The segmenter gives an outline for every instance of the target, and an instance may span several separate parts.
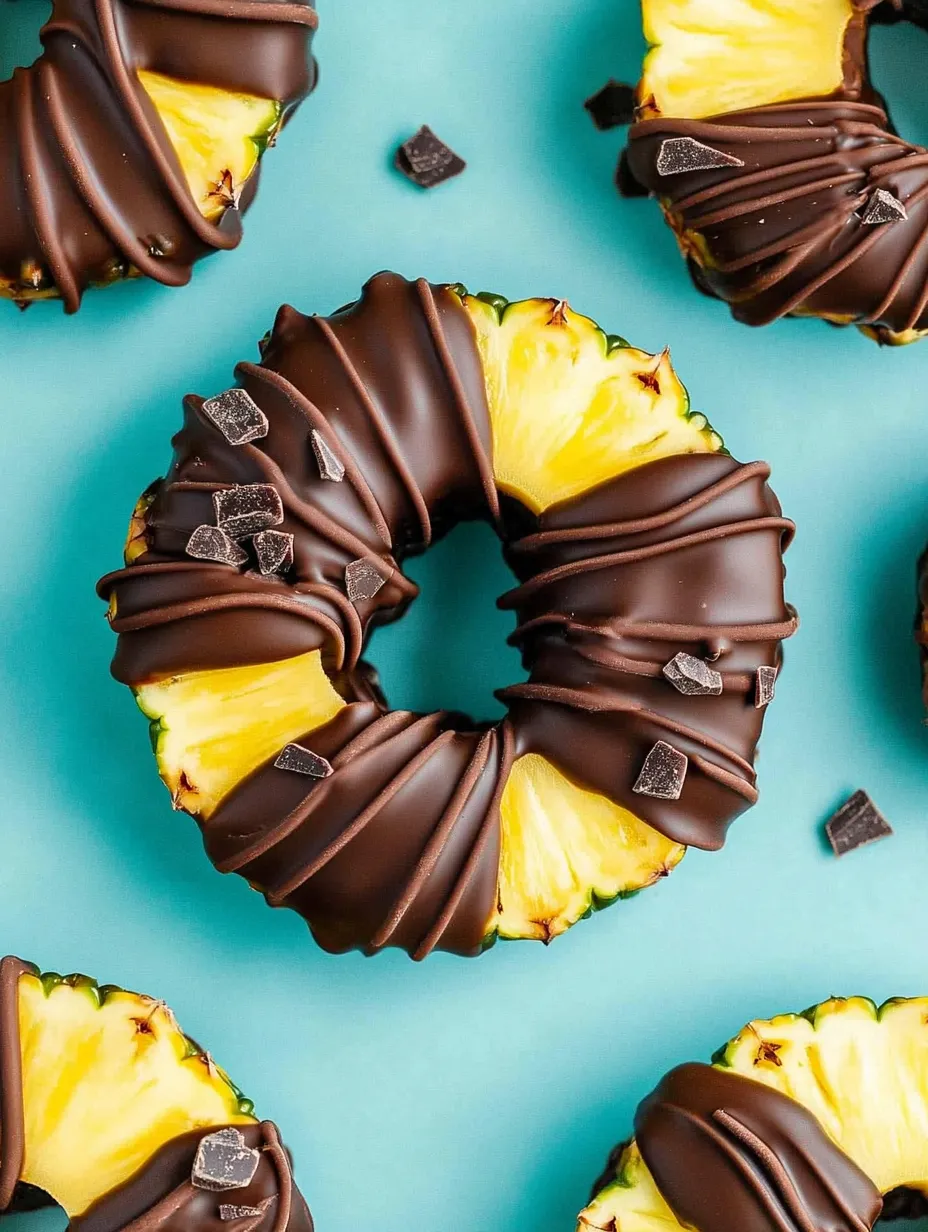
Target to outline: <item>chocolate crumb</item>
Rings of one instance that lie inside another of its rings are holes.
[[[688,767],[688,760],[687,756],[664,741],[658,741],[648,753],[638,778],[633,787],[634,793],[665,800],[676,800],[680,798]]]
[[[345,570],[346,591],[349,599],[353,602],[373,599],[386,583],[388,579],[369,561],[362,558],[349,563]]]
[[[774,699],[778,668],[774,666],[762,665],[757,670],[756,679],[755,708],[759,709],[765,707]]]
[[[276,488],[269,484],[247,484],[218,490],[212,493],[217,525],[233,539],[242,540],[281,523],[284,517],[282,501]]]
[[[292,743],[285,746],[276,759],[274,763],[275,768],[302,774],[315,778],[325,778],[333,774],[333,767],[327,759],[298,744]]]
[[[201,409],[206,416],[222,433],[230,445],[238,446],[266,436],[269,430],[269,421],[263,412],[245,390],[235,387],[203,402]]]
[[[321,479],[333,482],[341,482],[345,475],[345,467],[319,432],[313,428],[311,432],[311,444]]]
[[[247,1146],[242,1132],[230,1126],[201,1138],[191,1172],[191,1182],[194,1187],[217,1192],[248,1187],[253,1179],[260,1161],[260,1152]]]
[[[857,790],[825,824],[826,835],[835,855],[839,857],[866,845],[893,835],[893,830],[864,790]]]
[[[723,690],[723,679],[720,673],[712,668],[704,661],[684,652],[680,652],[663,667],[663,675],[679,693],[689,696],[697,696],[720,695]]]
[[[900,222],[908,219],[908,214],[902,202],[890,192],[878,187],[869,198],[865,211],[861,217],[861,224],[866,225],[875,225]]]
[[[216,527],[204,524],[196,528],[191,535],[186,546],[186,553],[193,558],[220,563],[236,567],[246,562],[248,558],[246,553],[222,530]]]
[[[602,88],[585,100],[584,107],[589,113],[597,130],[604,131],[631,124],[635,116],[635,88],[611,78]]]
[[[422,126],[414,136],[401,144],[396,153],[394,162],[397,169],[416,185],[424,189],[430,189],[458,175],[466,169],[466,163],[427,126]]]
[[[262,1216],[270,1200],[266,1200],[262,1207],[225,1204],[219,1204],[219,1216],[222,1221],[233,1221],[248,1218],[254,1218]]]
[[[286,573],[294,564],[294,538],[293,534],[272,530],[266,530],[255,535],[252,540],[261,574],[265,575]]]
[[[745,165],[743,161],[723,151],[718,150],[691,137],[673,137],[662,140],[656,163],[656,170],[660,176],[667,177],[684,173],[727,167],[741,167]]]

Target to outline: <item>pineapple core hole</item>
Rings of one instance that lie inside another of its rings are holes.
[[[0,41],[0,81],[6,81],[17,67],[27,67],[37,59],[42,51],[39,35],[40,28],[51,16],[51,4],[49,0],[43,3],[5,4],[3,12],[3,37]]]
[[[454,708],[478,720],[496,720],[504,715],[504,707],[493,696],[493,690],[526,679],[518,651],[505,643],[514,626],[512,614],[498,611],[494,600],[516,583],[503,559],[499,542],[491,527],[479,522],[460,525],[422,557],[404,563],[404,570],[423,591],[401,622],[376,631],[366,657],[377,666],[391,706],[419,711]],[[455,633],[449,642],[449,629]]]

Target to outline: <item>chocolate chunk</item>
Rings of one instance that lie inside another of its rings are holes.
[[[423,126],[415,135],[400,146],[395,155],[395,166],[409,179],[418,186],[425,189],[434,187],[458,175],[465,170],[466,164],[458,155],[440,140],[428,126]]]
[[[325,758],[295,743],[291,743],[285,746],[278,756],[274,763],[275,768],[302,774],[315,778],[325,778],[333,773],[333,767]]]
[[[282,502],[276,488],[268,484],[235,485],[236,486],[214,492],[213,497],[217,523],[232,539],[241,540],[281,523],[284,516]]]
[[[353,602],[368,600],[374,598],[388,580],[369,560],[359,559],[349,563],[345,570],[345,579],[348,598]]]
[[[825,825],[826,835],[835,855],[839,857],[856,849],[892,835],[894,831],[863,790],[857,790]]]
[[[667,177],[684,173],[726,167],[744,167],[743,161],[729,154],[707,145],[691,137],[675,137],[662,140],[656,163],[656,170],[660,176]]]
[[[584,102],[584,106],[589,113],[597,129],[604,131],[617,127],[629,125],[634,120],[636,103],[635,90],[631,85],[610,79],[603,87]]]
[[[904,204],[896,197],[886,189],[877,188],[869,198],[865,211],[861,217],[861,224],[866,225],[874,225],[899,222],[909,219]]]
[[[219,1204],[219,1216],[222,1221],[233,1221],[246,1218],[260,1217],[266,1208],[267,1202],[262,1207],[252,1206],[245,1206],[226,1204]]]
[[[294,536],[288,533],[270,530],[257,533],[252,540],[255,550],[260,571],[263,575],[285,573],[292,567],[294,560]]]
[[[202,411],[222,433],[231,445],[238,446],[266,436],[269,429],[268,419],[247,392],[240,388],[232,388],[202,403]]]
[[[776,681],[778,673],[778,667],[765,665],[758,667],[756,677],[755,708],[765,708],[774,698]]]
[[[311,431],[311,443],[321,479],[340,483],[345,477],[345,467],[332,450],[322,435],[316,430]]]
[[[204,524],[196,528],[191,535],[185,549],[188,555],[195,558],[229,565],[237,567],[247,561],[247,554],[222,530],[216,527]]]
[[[675,800],[680,798],[688,767],[688,757],[664,741],[658,741],[648,753],[638,778],[633,787],[633,792],[658,799]]]
[[[200,1142],[191,1172],[191,1182],[197,1188],[213,1191],[221,1191],[245,1188],[253,1179],[260,1161],[260,1152],[247,1146],[241,1132],[233,1127],[219,1130],[204,1137]]]
[[[679,693],[690,696],[719,695],[723,692],[723,680],[721,674],[712,668],[704,661],[684,652],[680,652],[663,667],[663,674]]]

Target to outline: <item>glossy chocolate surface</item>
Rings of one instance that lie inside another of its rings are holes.
[[[190,397],[171,469],[153,490],[144,555],[100,582],[100,595],[117,599],[115,677],[133,686],[192,670],[274,661],[316,649],[348,705],[327,725],[296,740],[334,767],[322,781],[282,770],[271,759],[232,791],[202,828],[207,852],[220,870],[240,872],[276,906],[291,906],[306,918],[320,944],[334,951],[399,945],[420,958],[437,947],[470,954],[479,951],[496,907],[500,843],[499,803],[514,757],[540,752],[578,784],[609,796],[673,839],[708,848],[721,847],[729,823],[756,799],[753,757],[764,713],[753,706],[755,671],[780,662],[780,640],[795,631],[795,615],[784,602],[782,552],[793,531],[767,485],[766,464],[741,465],[726,455],[687,455],[652,462],[534,518],[513,500],[499,501],[493,477],[489,412],[473,326],[453,291],[383,273],[368,283],[360,302],[326,320],[281,308],[261,366],[240,364],[238,378],[270,422],[266,438],[232,447]],[[371,627],[399,617],[418,592],[401,564],[463,518],[495,524],[520,585],[499,602],[515,612],[528,682],[500,691],[510,714],[494,727],[451,713],[390,712],[361,656]],[[284,501],[283,531],[294,536],[294,566],[286,580],[191,559],[184,550],[193,528],[210,520],[213,492],[232,483],[273,483]],[[679,801],[654,800],[631,791],[647,753],[662,738],[689,756],[689,772]],[[663,666],[680,650],[712,659],[724,682],[721,697],[684,697],[663,676]],[[388,581],[371,599],[349,600],[344,572],[358,559],[368,559]],[[346,472],[340,483],[322,476],[311,433],[320,433]]]
[[[131,268],[172,287],[189,282],[193,262],[211,251],[236,247],[241,237],[241,214],[257,191],[258,169],[247,180],[238,208],[229,208],[217,223],[206,221],[193,200],[173,147],[136,72],[142,70],[280,101],[285,119],[314,86],[316,70],[308,49],[317,18],[309,0],[57,0],[41,34],[44,50],[38,61],[0,85],[0,277],[27,292],[56,286],[68,312],[76,311],[86,286],[125,276]]]

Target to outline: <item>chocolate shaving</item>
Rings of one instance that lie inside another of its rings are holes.
[[[206,1136],[200,1141],[191,1172],[191,1182],[194,1187],[215,1192],[244,1188],[251,1184],[260,1162],[260,1152],[247,1146],[241,1131],[229,1126]]]
[[[635,117],[636,97],[635,88],[611,78],[602,88],[585,100],[584,107],[589,113],[597,129],[604,131],[631,124]]]
[[[745,165],[743,161],[723,151],[718,150],[691,137],[673,137],[662,140],[656,162],[656,170],[660,176],[667,177],[685,173],[727,167],[741,167]]]
[[[684,652],[680,652],[663,667],[663,675],[679,693],[689,696],[721,695],[723,689],[723,679],[720,673],[712,668],[704,661]]]
[[[345,581],[348,598],[353,602],[369,600],[375,597],[385,584],[387,580],[370,561],[363,559],[358,559],[349,563],[345,570]]]
[[[758,668],[756,676],[755,708],[760,709],[765,707],[774,699],[776,682],[778,674],[778,667],[763,665]]]
[[[237,567],[248,560],[247,554],[221,529],[205,524],[197,527],[191,535],[186,546],[186,554],[195,558],[224,564]]]
[[[424,189],[430,189],[458,175],[466,169],[466,163],[427,126],[422,126],[414,136],[399,146],[394,159],[396,168],[415,184]]]
[[[222,1221],[233,1221],[246,1218],[252,1218],[261,1216],[266,1208],[267,1204],[266,1202],[263,1207],[222,1204],[219,1205],[219,1216]]]
[[[678,800],[681,795],[688,767],[688,760],[687,756],[664,741],[658,741],[648,753],[638,778],[633,787],[633,792],[658,799],[671,800]]]
[[[293,534],[272,530],[257,533],[252,540],[261,574],[265,575],[286,573],[292,566],[294,561],[294,538]]]
[[[230,445],[238,446],[266,436],[269,429],[269,421],[263,412],[244,389],[233,388],[203,402],[201,410],[222,433]]]
[[[284,517],[282,501],[275,487],[268,484],[235,485],[212,493],[217,523],[232,539],[242,540],[281,523]]]
[[[333,482],[341,482],[345,475],[345,467],[332,450],[321,433],[314,429],[311,433],[311,444],[321,478]]]
[[[893,830],[864,790],[857,790],[838,810],[825,825],[825,832],[835,855],[840,857],[861,847],[893,835]]]
[[[315,778],[325,778],[333,774],[333,767],[327,759],[298,744],[290,743],[284,747],[274,762],[275,768],[302,774]]]
[[[869,198],[865,211],[861,217],[861,225],[875,225],[899,222],[908,219],[908,214],[902,202],[890,192],[878,187]]]

